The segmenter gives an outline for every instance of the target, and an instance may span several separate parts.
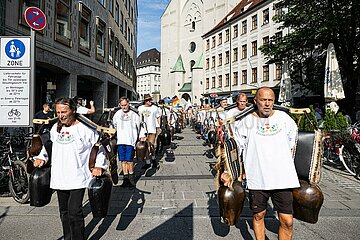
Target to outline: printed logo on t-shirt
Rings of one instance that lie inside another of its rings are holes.
[[[141,116],[142,115],[145,117],[149,117],[151,115],[151,111],[147,110],[143,110],[145,111],[141,112]]]
[[[257,127],[257,134],[264,136],[268,136],[275,135],[281,131],[281,130],[278,125],[279,124],[275,124],[271,125],[267,122],[263,124],[265,125],[261,125]]]
[[[57,142],[60,143],[64,144],[71,143],[74,139],[74,138],[73,134],[69,134],[71,133],[67,131],[63,131],[59,133],[57,138]]]
[[[123,113],[123,115],[122,113],[120,117],[121,121],[131,121],[131,118],[130,114],[127,113]]]

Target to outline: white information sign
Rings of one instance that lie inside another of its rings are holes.
[[[0,68],[26,68],[30,67],[30,59],[31,53],[30,42],[30,37],[18,37],[15,36],[11,37],[1,37],[0,46]]]
[[[29,125],[30,123],[29,109],[30,105],[30,69],[19,69],[15,70],[9,69],[0,69],[0,106],[1,110],[0,119],[0,125],[11,125],[18,126]]]

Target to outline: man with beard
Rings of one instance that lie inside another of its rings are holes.
[[[115,113],[112,120],[117,133],[118,156],[121,163],[123,174],[123,182],[120,187],[127,187],[134,188],[136,184],[135,181],[134,170],[133,155],[135,145],[139,134],[138,130],[140,127],[140,118],[138,114],[130,109],[129,104],[129,99],[125,97],[121,97],[119,101],[119,105],[121,109]]]
[[[297,126],[293,119],[285,112],[273,110],[275,95],[272,89],[265,87],[261,87],[257,92],[254,101],[258,109],[252,114],[247,115],[244,119],[236,123],[234,133],[240,152],[243,150],[243,157],[248,188],[249,192],[250,206],[253,212],[253,228],[255,233],[256,239],[265,239],[265,229],[264,218],[266,213],[267,201],[271,197],[275,209],[278,213],[279,219],[279,227],[278,231],[279,239],[292,239],[293,213],[293,202],[292,189],[299,187],[299,183],[292,155],[292,151],[295,147],[297,135]]]
[[[82,205],[85,190],[93,176],[101,176],[107,168],[104,148],[100,147],[96,157],[95,167],[89,170],[89,160],[91,149],[98,140],[99,134],[76,119],[76,103],[71,99],[67,97],[59,98],[55,103],[56,114],[60,120],[50,129],[50,139],[52,142],[50,188],[56,190],[58,199],[59,209],[63,229],[64,239],[73,239],[80,240],[85,239],[84,231],[85,227]],[[34,167],[41,167],[49,160],[49,156],[44,146],[34,162]]]

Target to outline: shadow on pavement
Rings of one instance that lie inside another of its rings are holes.
[[[151,194],[148,192],[142,191],[136,188],[132,190],[128,188],[123,188],[119,186],[114,186],[112,192],[108,214],[105,218],[93,218],[87,225],[85,229],[85,233],[86,239],[88,238],[93,240],[101,238],[108,230],[114,221],[118,214],[122,214],[116,229],[122,231],[126,230],[126,229],[136,216],[138,212],[142,212],[143,207],[145,202],[145,198],[144,194]],[[85,209],[91,209],[88,203],[85,207]],[[92,235],[91,235],[92,229],[96,231]]]
[[[165,222],[144,235],[137,239],[141,240],[154,239],[169,239],[173,240],[194,239],[193,212],[193,204],[190,204],[171,218]]]

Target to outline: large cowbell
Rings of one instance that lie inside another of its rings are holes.
[[[88,195],[92,213],[94,218],[102,218],[106,217],[108,211],[110,200],[112,188],[112,182],[110,176],[106,174],[103,175],[98,177],[94,177],[90,182],[88,188]]]
[[[135,148],[136,152],[136,156],[138,161],[142,161],[146,160],[148,153],[148,142],[146,141],[138,141]]]
[[[160,134],[159,135],[159,136],[162,146],[167,146],[171,144],[171,134],[169,130],[163,129],[162,129]]]
[[[35,168],[32,172],[29,179],[29,184],[30,202],[30,206],[41,207],[45,206],[46,205],[50,202],[52,194],[52,190],[50,187],[50,176],[51,168],[49,167],[43,167],[41,168]]]

